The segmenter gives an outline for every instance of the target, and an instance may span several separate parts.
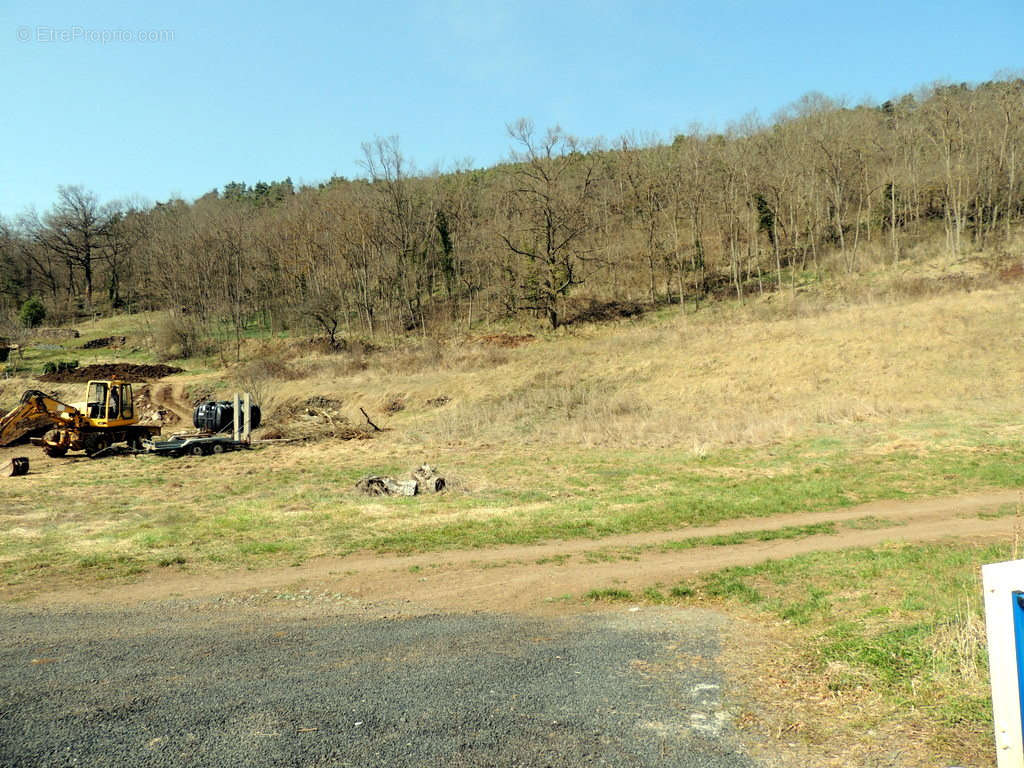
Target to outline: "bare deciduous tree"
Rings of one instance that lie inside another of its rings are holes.
[[[591,226],[589,205],[594,193],[595,161],[586,154],[578,141],[557,126],[538,137],[530,120],[522,119],[506,127],[516,146],[512,153],[508,191],[509,207],[508,228],[500,236],[508,250],[527,261],[522,287],[528,308],[543,312],[553,329],[560,325],[560,301],[574,287],[584,282],[580,266],[594,255],[581,242]]]

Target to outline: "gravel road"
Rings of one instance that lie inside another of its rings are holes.
[[[179,600],[122,609],[0,607],[0,766],[601,766],[754,766],[737,748],[720,697],[722,683],[715,666],[719,628],[726,619],[709,612],[648,608],[545,618],[487,614],[394,616],[297,606],[240,606]]]

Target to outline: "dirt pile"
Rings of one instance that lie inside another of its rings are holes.
[[[95,339],[88,341],[81,345],[81,349],[94,349],[118,347],[124,346],[126,340],[126,336],[110,336]]]
[[[162,378],[183,371],[179,368],[161,364],[150,364],[144,365],[119,363],[117,364],[96,364],[70,370],[46,374],[39,377],[40,381],[65,383],[86,382],[90,380],[117,379],[130,382],[138,382]]]
[[[155,401],[152,392],[147,384],[137,390],[135,406],[137,415],[141,423],[150,424],[174,425],[180,422],[181,418],[172,410],[166,407],[164,403]]]

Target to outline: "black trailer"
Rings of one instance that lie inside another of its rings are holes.
[[[203,434],[199,435],[175,435],[171,439],[160,441],[144,441],[143,446],[144,452],[164,456],[177,457],[185,455],[200,456],[223,453],[229,451],[247,449],[251,447],[248,442],[234,440],[231,436]]]

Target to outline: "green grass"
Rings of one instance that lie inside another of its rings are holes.
[[[660,549],[664,551],[684,550],[698,547],[738,545],[750,541],[767,541],[804,538],[815,535],[837,534],[836,524],[832,522],[817,523],[799,526],[787,526],[780,528],[755,531],[738,532],[730,534],[696,537],[692,537],[659,545]]]
[[[748,567],[734,567],[711,573],[693,582],[678,584],[668,594],[680,601],[714,601],[774,617],[792,625],[806,651],[790,673],[818,677],[835,696],[869,690],[882,695],[902,716],[924,718],[940,743],[944,732],[955,732],[982,751],[991,735],[991,717],[980,576],[981,564],[1011,559],[1010,546],[948,543],[810,554]]]
[[[855,530],[876,530],[906,525],[905,521],[882,518],[875,516],[867,516],[845,521],[839,524],[844,528]]]
[[[994,510],[985,510],[978,513],[978,517],[984,519],[994,519],[1023,514],[1022,505],[1018,503],[1016,504],[1003,504]]]
[[[760,448],[726,450],[699,458],[685,450],[564,449],[525,454],[496,449],[465,452],[457,448],[439,449],[434,462],[466,479],[466,490],[404,499],[366,498],[353,489],[358,478],[371,473],[400,474],[421,461],[419,455],[395,456],[385,440],[356,462],[344,443],[331,451],[300,447],[289,450],[285,464],[274,449],[193,460],[115,458],[98,462],[68,462],[45,488],[0,482],[0,572],[9,583],[62,574],[73,576],[97,572],[80,565],[81,556],[100,553],[129,555],[131,563],[114,558],[105,570],[129,575],[179,553],[188,558],[189,568],[280,565],[324,554],[342,555],[361,549],[407,553],[534,543],[547,540],[599,539],[616,534],[679,529],[741,518],[764,518],[796,512],[818,512],[878,499],[921,497],[984,489],[1024,487],[1024,446],[994,439],[989,431],[952,430],[945,425],[916,429],[950,436],[933,439],[930,450],[876,454],[864,450],[871,442],[863,436],[819,438]],[[825,523],[712,537],[686,538],[663,545],[667,550],[836,533],[837,525]],[[644,550],[630,549],[617,552],[596,552],[591,557],[636,558]],[[843,527],[875,527],[888,524],[871,517],[838,524]],[[969,452],[957,449],[969,438],[985,449]]]

